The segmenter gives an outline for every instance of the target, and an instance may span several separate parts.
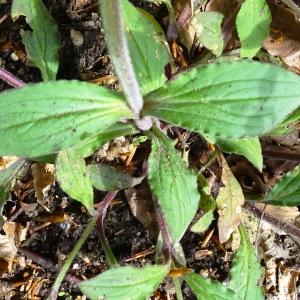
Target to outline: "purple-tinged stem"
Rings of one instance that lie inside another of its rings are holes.
[[[0,68],[0,79],[4,81],[9,84],[9,85],[13,87],[18,88],[25,86],[26,83],[19,79],[14,75],[8,71],[1,67]]]

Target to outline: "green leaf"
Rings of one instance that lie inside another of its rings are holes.
[[[237,154],[242,155],[246,158],[261,172],[262,172],[263,162],[262,152],[260,142],[258,137],[254,137],[252,138],[247,138],[231,140],[222,140],[218,141],[218,145],[221,149],[223,151],[227,153],[233,153]]]
[[[216,56],[220,56],[223,50],[224,44],[222,36],[221,27],[223,16],[220,12],[200,12],[192,19],[191,23],[195,29],[197,37],[202,44],[208,49],[212,51]]]
[[[244,227],[240,226],[239,230],[241,239],[240,248],[233,258],[232,267],[230,271],[230,275],[231,279],[229,283],[228,288],[234,291],[238,295],[239,299],[248,300],[263,300],[264,298],[263,291],[260,285],[260,281],[263,275],[262,270],[256,256],[251,242]]]
[[[93,186],[97,189],[103,191],[111,191],[120,190],[135,186],[140,183],[144,178],[144,176],[140,177],[133,177],[129,174],[121,171],[111,166],[103,164],[92,164],[87,167],[90,174]]]
[[[290,206],[296,206],[300,205],[300,168],[298,165],[296,168],[286,174],[282,176],[275,186],[267,196],[264,202],[273,205]]]
[[[218,282],[210,279],[206,279],[199,275],[194,273],[187,275],[183,278],[196,296],[198,300],[208,299],[211,300],[238,300],[243,298],[236,297],[238,296],[232,291],[226,288],[225,286]]]
[[[197,67],[185,73],[180,74],[177,78],[167,83],[161,88],[147,95],[145,101],[143,115],[152,115],[174,124],[201,133],[212,142],[222,139],[262,135],[273,128],[300,105],[300,77],[277,66],[247,61],[240,61],[231,63],[213,64]]]
[[[232,173],[224,157],[222,155],[222,175],[221,179],[224,186],[219,189],[219,193],[216,200],[219,217],[218,221],[219,239],[221,243],[226,242],[230,237],[233,231],[237,229],[242,219],[242,206],[244,202],[244,196],[241,187],[239,183]]]
[[[133,59],[132,61],[143,95],[162,86],[166,80],[164,68],[170,60],[170,56],[164,32],[152,15],[141,9],[137,9],[129,1],[122,1],[122,14],[124,22],[130,55]]]
[[[101,299],[110,300],[144,300],[151,296],[151,295],[169,272],[169,265],[154,265],[152,266],[146,266],[142,268],[136,268],[129,266],[114,268],[107,271],[89,280],[79,283],[79,287],[82,292],[83,293],[92,300],[97,300]]]
[[[0,171],[0,230],[2,229],[3,223],[4,221],[2,216],[2,212],[4,204],[7,198],[10,187],[13,180],[17,174],[26,163],[26,159],[18,159],[18,160],[7,168],[7,169]]]
[[[74,148],[76,152],[79,156],[84,158],[89,156],[99,149],[107,142],[115,138],[122,136],[126,136],[128,135],[137,133],[137,131],[131,124],[127,124],[117,123],[104,130],[106,131],[95,135],[88,138],[78,145],[77,144]]]
[[[11,13],[13,18],[19,17],[21,15],[25,16],[28,23],[33,31],[21,31],[22,40],[25,45],[27,56],[32,63],[41,70],[42,77],[44,81],[51,80],[55,80],[59,63],[59,49],[60,45],[58,29],[56,23],[46,8],[41,0],[14,0]]]
[[[165,218],[173,243],[174,244],[181,239],[189,224],[192,220],[197,210],[200,197],[200,195],[197,189],[197,176],[191,171],[187,167],[181,158],[179,153],[175,149],[172,143],[158,128],[154,128],[155,136],[153,136],[151,153],[148,160],[148,180],[152,191],[158,199],[159,204]]]
[[[202,233],[206,231],[207,230],[214,219],[214,217],[213,210],[210,210],[204,214],[191,228],[190,230],[195,233]]]
[[[56,176],[61,188],[65,192],[74,199],[79,201],[89,209],[93,209],[93,191],[92,182],[89,174],[86,168],[86,165],[84,159],[78,156],[78,154],[72,149],[68,149],[70,150],[65,150],[58,153],[56,163]]]
[[[263,43],[269,32],[270,26],[272,19],[270,10],[265,0],[245,0],[240,9],[238,13],[236,21],[237,29],[241,44],[240,56],[252,58],[258,51],[262,46]]]
[[[120,94],[92,84],[76,81],[58,81],[56,82],[46,82],[33,85],[28,85],[22,88],[8,91],[1,94],[0,103],[0,138],[1,142],[0,147],[0,155],[11,155],[31,157],[42,156],[55,153],[61,150],[72,147],[97,134],[105,134],[106,130],[121,118],[133,117],[123,98]]]

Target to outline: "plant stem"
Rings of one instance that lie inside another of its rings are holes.
[[[108,243],[104,230],[103,224],[105,216],[106,216],[107,210],[112,201],[118,192],[119,191],[108,192],[107,194],[99,205],[98,212],[99,213],[96,224],[97,232],[100,240],[107,259],[109,267],[112,268],[118,265],[118,262],[113,253]]]
[[[285,4],[294,14],[299,20],[300,17],[300,7],[292,0],[281,0],[281,2]]]
[[[290,152],[278,151],[263,149],[262,152],[263,156],[266,157],[271,158],[275,160],[285,160],[297,162],[300,162],[300,154],[295,152]]]
[[[66,274],[77,254],[85,241],[94,228],[96,222],[96,218],[94,216],[83,232],[81,236],[77,242],[66,260],[63,265],[51,289],[50,294],[47,299],[48,300],[54,300],[56,299],[58,294],[59,288]]]
[[[182,293],[180,280],[177,278],[173,278],[173,281],[175,288],[177,300],[184,300]]]
[[[125,30],[121,13],[121,0],[102,0],[100,1],[101,14],[109,51],[111,59],[129,105],[134,114],[138,117],[143,107],[143,99],[135,73],[129,52]]]
[[[22,80],[18,79],[18,78],[8,71],[1,67],[0,68],[0,79],[4,81],[9,84],[9,85],[14,87],[17,88],[23,87],[25,84]]]

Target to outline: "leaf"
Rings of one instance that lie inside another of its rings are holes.
[[[145,101],[143,115],[152,115],[182,127],[201,133],[214,143],[217,139],[237,138],[261,135],[269,131],[300,105],[300,80],[297,75],[276,66],[247,61],[229,63],[213,64],[205,66],[200,66],[180,75],[173,80],[167,83],[161,88],[147,95]]]
[[[27,86],[2,93],[0,101],[0,117],[1,121],[0,128],[0,155],[12,154],[29,157],[40,156],[55,153],[61,150],[72,147],[97,134],[105,134],[106,130],[121,118],[131,117],[132,114],[126,105],[122,96],[118,93],[87,83],[76,81],[59,81],[55,82],[46,82]]]
[[[131,124],[127,124],[117,123],[111,126],[104,131],[106,132],[96,134],[95,136],[92,136],[83,141],[81,144],[75,146],[74,148],[76,152],[79,156],[84,158],[89,156],[99,149],[107,142],[115,138],[122,136],[126,136],[128,135],[137,133],[137,131]]]
[[[222,53],[224,45],[222,37],[221,27],[223,16],[221,13],[215,12],[199,12],[192,20],[191,22],[194,27],[196,31],[196,34],[199,40],[207,49],[211,50],[216,56],[220,56]]]
[[[148,160],[148,180],[152,191],[158,199],[159,205],[165,218],[173,244],[179,241],[182,237],[189,224],[192,220],[197,210],[200,197],[200,195],[197,189],[197,176],[191,171],[187,167],[181,158],[179,153],[175,149],[171,142],[158,128],[154,128],[155,136],[153,136],[151,153]]]
[[[48,11],[41,0],[14,0],[12,6],[12,11],[11,13],[13,18],[17,18],[21,15],[25,16],[28,23],[33,31],[21,31],[22,40],[25,45],[27,55],[34,65],[40,69],[44,81],[51,80],[55,81],[59,63],[59,50],[60,44],[57,24]]]
[[[298,165],[296,168],[282,176],[271,191],[267,196],[265,200],[265,204],[266,203],[274,205],[289,206],[298,206],[300,203],[300,168]]]
[[[241,299],[234,294],[234,292],[226,288],[225,286],[218,282],[210,279],[206,279],[199,275],[194,273],[187,275],[184,278],[184,279],[193,292],[199,300],[205,299],[214,300],[237,300]]]
[[[218,145],[221,149],[223,151],[227,153],[233,153],[237,154],[242,155],[246,158],[261,172],[262,172],[263,162],[262,151],[259,139],[258,137],[254,137],[252,138],[247,138],[232,140],[222,140],[218,141]]]
[[[98,299],[113,300],[127,299],[134,300],[144,300],[150,297],[159,284],[169,272],[169,265],[154,265],[152,266],[146,266],[142,268],[136,268],[129,266],[114,268],[107,271],[89,280],[79,283],[79,287],[82,292],[83,293],[92,300],[100,300]]]
[[[114,68],[119,80],[128,103],[135,115],[138,115],[142,109],[143,105],[143,99],[137,79],[129,51],[126,33],[126,29],[124,25],[122,13],[122,3],[129,0],[101,0],[100,5],[102,21],[103,26],[107,40],[108,49]]]
[[[0,276],[6,271],[10,272],[11,271],[14,258],[17,253],[17,249],[15,245],[14,240],[5,235],[0,234]]]
[[[214,219],[214,217],[213,210],[210,210],[204,214],[191,228],[191,231],[195,233],[202,233],[206,231],[207,230]]]
[[[26,159],[18,159],[18,160],[7,168],[7,169],[0,171],[0,230],[2,229],[3,223],[4,221],[2,215],[3,206],[7,198],[9,190],[11,186],[13,180],[17,174],[22,168],[26,163]]]
[[[264,298],[263,292],[259,282],[262,278],[263,274],[259,263],[256,256],[251,242],[244,227],[240,225],[239,230],[241,238],[240,248],[233,258],[232,267],[230,271],[230,277],[231,279],[229,283],[228,288],[234,291],[238,295],[239,299],[248,300],[263,300]]]
[[[144,178],[144,176],[138,177],[133,177],[129,174],[121,171],[111,166],[103,164],[92,164],[87,166],[92,181],[92,185],[97,189],[103,191],[111,191],[120,190],[135,186],[140,183]]]
[[[271,20],[272,20],[271,14],[268,6],[265,0],[245,0],[242,5],[236,19],[237,30],[241,43],[240,57],[248,57],[250,58],[254,56],[262,46],[263,43],[269,32]]]
[[[75,151],[71,149],[59,152],[57,157],[56,164],[56,176],[61,188],[65,192],[71,197],[79,201],[89,209],[93,209],[93,191],[92,182],[86,167],[84,159],[79,157]]]
[[[164,68],[170,60],[170,56],[164,32],[152,15],[141,9],[137,9],[129,1],[122,1],[122,13],[130,55],[133,58],[132,63],[143,94],[145,94],[162,86],[166,80]]]
[[[234,230],[236,230],[240,223],[242,218],[242,206],[244,202],[244,196],[241,188],[237,180],[232,173],[226,161],[222,155],[222,175],[221,179],[224,185],[225,186],[220,188],[219,193],[216,200],[219,217],[218,221],[219,239],[222,244],[227,241]]]

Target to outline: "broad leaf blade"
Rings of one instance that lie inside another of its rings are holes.
[[[25,45],[26,51],[29,58],[35,66],[37,66],[41,71],[42,77],[44,81],[51,80],[55,80],[59,62],[59,37],[58,28],[56,23],[46,8],[41,0],[14,0],[12,7],[12,18],[18,17],[21,15],[25,16],[27,22],[31,27],[33,31],[21,31],[22,40]]]
[[[151,153],[148,160],[148,180],[152,191],[158,199],[158,201],[166,221],[173,243],[174,244],[181,239],[189,224],[192,220],[197,210],[200,197],[200,195],[197,189],[197,178],[195,174],[187,168],[186,164],[182,160],[179,153],[174,148],[171,142],[160,130],[156,128],[155,135],[152,140],[152,146]]]
[[[220,283],[219,282],[208,279],[206,279],[201,276],[197,274],[193,273],[185,276],[184,279],[193,292],[199,300],[207,299],[212,300],[236,300],[241,299],[243,298],[238,298],[233,292]]]
[[[144,176],[140,177],[133,177],[129,174],[121,171],[111,166],[103,164],[92,164],[87,167],[90,174],[93,186],[97,189],[103,191],[112,191],[124,189],[135,186],[140,183],[144,178]]]
[[[300,80],[299,76],[276,66],[247,61],[216,64],[196,67],[188,72],[180,74],[177,78],[167,83],[161,88],[147,95],[145,100],[144,115],[153,115],[164,120],[200,133],[207,137],[212,143],[219,139],[236,138],[261,135],[268,132],[300,105]]]
[[[29,85],[19,89],[3,92],[0,101],[0,117],[1,121],[0,128],[0,154],[32,157],[37,156],[42,156],[58,152],[60,150],[72,147],[84,141],[91,136],[101,133],[104,134],[107,128],[108,128],[121,118],[131,117],[132,115],[120,94],[91,84],[77,81],[58,81],[56,82],[46,82],[33,85]]]
[[[221,150],[227,153],[233,153],[237,154],[242,155],[246,158],[261,172],[262,172],[263,162],[262,151],[260,143],[258,137],[254,137],[252,138],[247,138],[231,140],[222,140],[218,141],[218,146],[220,146]]]
[[[240,248],[233,258],[232,267],[230,271],[230,275],[231,279],[229,283],[228,288],[234,291],[239,297],[239,299],[248,300],[263,300],[264,298],[263,292],[259,282],[262,278],[262,270],[255,254],[253,247],[245,229],[243,226],[239,226],[241,239]]]
[[[56,176],[61,188],[65,192],[71,197],[79,201],[89,209],[93,209],[93,191],[92,182],[86,167],[84,159],[79,157],[75,151],[71,149],[59,152],[57,157],[56,164]]]
[[[223,50],[224,44],[222,36],[221,27],[223,16],[221,13],[215,12],[199,12],[192,20],[192,24],[196,31],[196,34],[199,40],[207,49],[211,50],[217,56],[221,55]]]
[[[202,233],[206,231],[207,230],[214,219],[214,217],[213,210],[210,210],[204,214],[191,228],[190,230],[195,233]]]
[[[163,280],[168,273],[169,269],[169,265],[154,265],[152,266],[148,266],[141,268],[135,268],[130,266],[115,268],[109,270],[89,280],[84,281],[79,284],[80,290],[88,297],[92,300],[97,300],[101,299],[112,300],[128,299],[133,300],[144,300],[151,296],[154,291]]]
[[[26,163],[26,159],[18,159],[18,160],[6,169],[1,171],[0,172],[0,231],[2,228],[3,223],[2,212],[3,206],[7,198],[8,193],[12,182],[15,177],[17,174]]]
[[[244,196],[241,187],[239,183],[232,173],[226,161],[222,155],[222,175],[221,179],[224,186],[219,189],[219,193],[216,200],[219,217],[218,221],[219,239],[221,243],[226,242],[230,237],[233,231],[237,229],[242,219],[242,206],[244,202]]]
[[[271,20],[272,20],[270,10],[265,0],[245,0],[237,16],[236,22],[238,34],[241,42],[240,57],[248,57],[250,58],[254,56],[262,46],[263,43],[269,32]]]
[[[265,202],[269,204],[275,205],[288,206],[298,206],[300,203],[300,168],[298,165],[297,167],[283,176],[281,178],[276,184],[275,186],[267,196]]]
[[[143,94],[145,94],[162,86],[166,80],[164,73],[164,68],[170,60],[169,52],[167,46],[167,42],[163,31],[155,19],[148,12],[135,8],[129,1],[122,1],[122,14],[124,22],[129,50],[130,54],[133,59],[132,63]]]

